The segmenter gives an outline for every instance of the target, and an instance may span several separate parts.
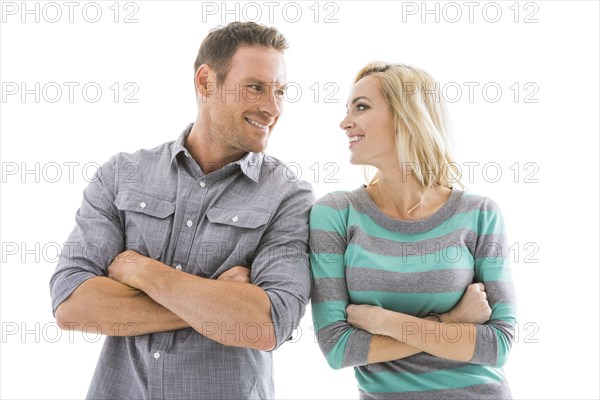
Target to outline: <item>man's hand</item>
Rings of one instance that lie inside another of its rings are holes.
[[[468,286],[463,296],[457,305],[450,312],[443,314],[442,318],[444,322],[464,323],[470,323],[483,324],[489,320],[492,311],[487,300],[487,295],[485,291],[485,287],[483,283],[475,283]]]
[[[384,325],[385,316],[386,310],[378,306],[366,305],[357,305],[351,304],[346,308],[347,314],[347,322],[359,329],[364,330],[373,334],[378,334],[383,335],[382,329]]]
[[[246,267],[240,266],[235,266],[222,273],[217,279],[218,280],[233,281],[246,283],[250,283],[250,269]]]
[[[139,288],[139,285],[136,284],[136,277],[144,268],[148,268],[149,263],[155,261],[152,259],[142,255],[132,250],[126,250],[116,256],[108,268],[108,277],[132,287]]]

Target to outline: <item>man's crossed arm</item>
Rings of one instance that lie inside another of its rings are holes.
[[[217,280],[204,278],[176,270],[160,262],[128,250],[117,256],[108,268],[109,277],[94,277],[83,282],[57,309],[55,314],[58,324],[64,329],[78,329],[91,323],[100,327],[102,334],[115,336],[147,334],[191,327],[203,335],[224,345],[250,348],[268,351],[275,347],[276,341],[271,314],[271,303],[265,291],[258,286],[249,283],[249,269],[242,267],[234,267],[219,276]],[[233,332],[246,334],[227,334]]]

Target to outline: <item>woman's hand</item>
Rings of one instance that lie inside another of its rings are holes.
[[[463,296],[457,305],[449,312],[442,315],[442,321],[450,323],[474,323],[483,324],[489,320],[492,311],[487,300],[487,295],[485,291],[485,287],[483,283],[475,283],[468,286]]]
[[[347,322],[359,329],[361,329],[373,334],[383,334],[383,326],[385,319],[386,310],[378,306],[366,305],[357,305],[351,304],[346,308],[347,314]]]
[[[491,309],[488,302],[484,284],[480,283],[475,283],[468,286],[463,296],[457,305],[449,312],[442,315],[442,319],[444,323],[484,323],[488,321],[491,315]],[[367,305],[357,305],[351,304],[346,308],[347,314],[347,322],[356,328],[361,329],[373,334],[386,335],[385,330],[385,325],[389,311],[377,306]]]

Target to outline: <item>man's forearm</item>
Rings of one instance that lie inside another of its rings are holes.
[[[275,347],[276,341],[271,314],[271,303],[266,293],[258,286],[248,283],[208,279],[175,270],[155,260],[137,272],[134,285],[147,294],[152,299],[177,315],[198,332],[211,339],[228,346],[245,347],[263,350],[270,350]]]
[[[139,290],[105,277],[94,277],[81,284],[56,310],[56,320],[61,328],[77,330],[96,328],[100,329],[102,334],[109,336],[128,336],[167,331],[189,327],[186,322]]]

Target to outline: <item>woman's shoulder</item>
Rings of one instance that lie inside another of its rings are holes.
[[[501,211],[498,203],[491,198],[487,196],[464,191],[466,192],[463,192],[460,204],[457,210],[457,213],[463,212],[476,211]]]
[[[346,209],[354,204],[358,201],[359,191],[362,190],[362,187],[351,191],[337,191],[331,192],[323,196],[316,201],[315,206],[323,206],[331,208],[338,210],[342,210]]]

